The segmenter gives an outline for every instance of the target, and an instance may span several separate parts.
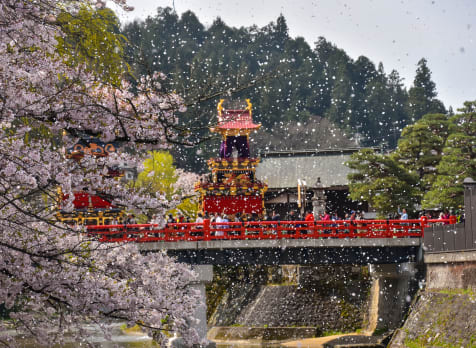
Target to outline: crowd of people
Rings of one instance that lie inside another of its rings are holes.
[[[274,211],[270,214],[264,216],[264,221],[304,221],[308,222],[315,221],[324,221],[353,220],[364,220],[364,213],[352,210],[347,213],[342,217],[338,216],[337,212],[324,211],[323,213],[315,214],[309,209],[304,215],[302,215],[294,210],[291,210],[285,215],[283,219],[278,212]]]
[[[446,209],[439,212],[431,212],[429,211],[420,213],[420,217],[423,216],[430,220],[433,219],[441,220],[445,220],[442,224],[448,224],[450,223],[446,220],[450,219],[451,215],[456,217],[456,222],[459,223],[464,223],[465,219],[464,214],[461,210],[451,211]]]
[[[351,210],[342,216],[338,216],[336,212],[325,211],[319,214],[314,214],[310,209],[304,214],[291,209],[283,217],[275,210],[269,213],[262,215],[255,213],[250,214],[237,212],[233,214],[219,213],[198,212],[195,219],[186,216],[179,211],[174,215],[170,213],[166,216],[165,221],[167,224],[176,223],[202,223],[208,219],[211,223],[230,222],[245,222],[268,221],[321,221],[362,220],[369,219],[364,217],[364,212],[360,211]],[[455,215],[458,223],[464,221],[464,216],[460,211],[452,212],[448,210],[444,210],[440,212],[434,212],[428,211],[420,213],[419,217],[425,216],[429,219],[433,219],[448,220],[450,216]],[[392,219],[409,220],[409,215],[406,209],[398,207],[396,213],[388,216],[388,219]],[[133,224],[137,223],[134,215],[129,213],[124,220],[124,224]],[[159,219],[155,214],[149,223],[158,223]]]
[[[165,218],[166,225],[182,234],[181,230],[188,229],[186,225],[175,225],[181,223],[192,223],[190,235],[202,235],[204,226],[202,224],[208,220],[213,226],[213,236],[224,236],[226,230],[228,235],[239,233],[244,226],[247,234],[258,233],[260,228],[264,227],[260,223],[256,224],[251,223],[264,221],[269,223],[264,228],[264,232],[274,234],[279,230],[278,224],[283,234],[295,234],[298,229],[301,234],[309,234],[318,225],[324,233],[329,233],[333,231],[341,233],[348,233],[354,230],[358,232],[364,231],[367,223],[363,212],[351,210],[342,217],[333,212],[325,211],[319,214],[315,214],[310,210],[303,214],[291,209],[282,217],[276,210],[262,216],[256,213],[250,214],[240,213],[230,214],[208,213],[198,213],[194,220],[178,211],[175,216],[169,213]],[[442,220],[441,224],[449,224],[450,216],[456,215],[456,222],[464,222],[464,216],[460,214],[453,214],[447,209],[437,215],[432,212],[423,212],[419,215],[432,220]],[[134,214],[128,214],[123,219],[122,224],[126,225],[125,233],[129,236],[133,231],[139,232],[145,227],[135,226],[129,226],[137,224]],[[392,215],[389,219],[409,220],[409,215],[406,209],[398,207],[397,211],[398,215]],[[158,220],[155,214],[149,223],[158,224],[165,222]],[[343,227],[337,227],[341,224],[336,221],[343,221]],[[117,234],[110,237],[121,237],[123,234]],[[113,231],[120,232],[119,228],[115,227]],[[408,226],[406,222],[402,222],[402,226]],[[115,218],[112,225],[118,224]],[[231,222],[236,224],[227,224]]]
[[[263,215],[242,213],[238,212],[234,214],[199,212],[194,220],[179,212],[176,215],[170,214],[166,217],[166,224],[177,223],[203,223],[205,219],[213,223],[242,222],[273,221],[303,221],[307,222],[318,221],[340,221],[344,220],[351,221],[367,220],[364,216],[364,212],[360,211],[351,210],[340,217],[336,212],[325,211],[319,214],[314,214],[310,209],[304,214],[291,209],[283,217],[275,210],[269,213]],[[436,215],[431,212],[422,212],[419,217],[425,216],[429,219],[433,219],[448,220],[451,215],[456,215],[458,222],[464,222],[464,216],[457,211],[456,214],[451,214],[450,210],[445,210]],[[409,220],[409,215],[406,209],[398,207],[397,212],[387,218],[391,219]]]

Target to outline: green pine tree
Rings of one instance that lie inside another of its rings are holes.
[[[392,155],[395,159],[411,173],[417,174],[418,180],[417,188],[419,192],[419,198],[423,197],[424,193],[430,189],[436,177],[436,167],[442,157],[443,148],[451,130],[451,123],[445,114],[428,114],[414,124],[404,128],[396,150]]]
[[[452,117],[453,130],[447,139],[443,150],[443,154],[437,168],[437,174],[431,189],[424,195],[423,204],[423,208],[443,208],[456,209],[463,205],[464,193],[463,182],[466,177],[476,178],[476,101],[471,102],[465,102],[463,108],[457,110],[461,112]]]
[[[351,155],[351,160],[346,163],[354,172],[348,175],[350,196],[353,200],[362,201],[366,201],[374,208],[378,211],[381,217],[387,216],[396,212],[399,206],[404,207],[408,210],[413,210],[414,206],[417,202],[417,193],[415,188],[419,178],[413,173],[410,173],[391,156],[378,154],[372,149],[364,149]]]
[[[408,106],[409,116],[413,122],[419,120],[423,115],[431,113],[446,113],[443,103],[436,98],[437,95],[435,83],[431,80],[431,73],[427,65],[427,60],[423,57],[418,63],[418,68],[417,68],[413,86],[409,90]]]

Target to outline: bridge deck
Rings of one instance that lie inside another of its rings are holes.
[[[170,242],[162,241],[140,244],[139,248],[144,251],[165,250],[201,250],[206,249],[210,250],[239,249],[267,249],[308,248],[359,248],[396,247],[407,247],[420,246],[422,238],[412,237],[410,238],[371,238],[373,239],[359,238],[353,239],[349,238],[335,239],[331,238],[313,239],[285,239],[263,240],[223,240],[201,241],[188,241]]]

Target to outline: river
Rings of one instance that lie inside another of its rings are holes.
[[[152,341],[152,339],[143,333],[135,331],[128,333],[123,333],[122,327],[125,325],[121,323],[110,324],[112,332],[111,341],[105,340],[101,333],[101,331],[99,327],[95,325],[86,325],[84,328],[90,333],[89,338],[90,342],[94,344],[95,347],[102,348],[122,347],[125,348],[151,348],[160,347],[159,345]],[[20,338],[13,329],[10,334],[18,337],[15,343],[24,348],[42,348],[35,341],[30,338]],[[77,342],[72,342],[58,347],[64,348],[74,348],[82,346]],[[47,348],[56,348],[55,346]]]
[[[123,325],[119,323],[112,326],[112,341],[106,341],[100,334],[100,328],[93,326],[87,327],[91,334],[89,338],[96,348],[110,348],[114,347],[129,348],[155,348],[160,347],[157,343],[153,342],[151,338],[146,335],[139,332],[124,333],[122,329]],[[324,343],[329,341],[346,335],[331,336],[306,339],[283,343],[279,343],[267,344],[262,342],[242,341],[218,342],[216,348],[322,348]],[[20,346],[24,348],[41,348],[32,339],[19,339],[15,342]],[[74,348],[82,346],[76,342],[72,342],[61,346],[47,347],[50,348]],[[16,333],[12,330],[12,335]]]

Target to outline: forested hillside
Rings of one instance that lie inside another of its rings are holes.
[[[255,120],[263,124],[264,131],[283,127],[298,122],[307,123],[310,116],[321,116],[338,126],[347,134],[353,135],[358,132],[362,145],[394,147],[403,127],[417,120],[427,113],[446,113],[445,106],[437,98],[436,87],[433,81],[425,59],[419,60],[413,86],[407,91],[397,71],[386,73],[382,62],[377,65],[363,55],[354,60],[344,51],[322,37],[317,38],[312,47],[301,37],[293,38],[289,36],[286,20],[282,15],[262,29],[256,26],[236,28],[229,27],[218,17],[210,27],[205,27],[193,12],[188,11],[179,16],[169,8],[158,8],[157,13],[143,22],[134,22],[124,25],[123,32],[129,42],[125,55],[135,79],[148,71],[159,70],[168,76],[165,88],[178,91],[190,105],[183,120],[192,131],[204,135],[208,134],[208,124],[216,121],[216,104],[219,98],[240,99],[251,98]],[[193,162],[195,170],[204,164],[203,159],[191,160],[191,156],[196,156],[197,148],[176,157],[179,166]],[[200,145],[198,151],[204,159],[215,150],[214,141]],[[310,142],[301,142],[295,146],[304,146]]]

